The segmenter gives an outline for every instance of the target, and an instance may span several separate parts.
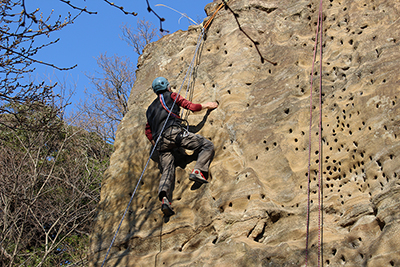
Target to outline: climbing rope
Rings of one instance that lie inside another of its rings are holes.
[[[320,11],[319,15],[320,25],[320,62],[319,97],[319,136],[319,161],[318,192],[318,247],[318,267],[321,263],[322,253],[321,249],[322,243],[322,55],[323,57],[322,50],[323,47],[322,42],[322,25],[323,21],[322,4],[322,0],[321,0],[320,5]]]
[[[199,48],[202,40],[203,40],[205,32],[213,20],[220,9],[227,4],[230,0],[223,0],[216,10],[207,21],[203,26],[202,31],[197,42],[198,45],[195,52],[195,55],[189,67],[191,70],[188,81],[187,85],[186,96],[185,94],[185,99],[187,99],[191,101],[193,96],[193,92],[190,93],[189,99],[187,98],[187,95],[190,90],[191,77],[192,77],[194,66],[195,58],[197,51]],[[187,119],[188,115],[189,115],[189,111],[187,111],[184,120]],[[182,109],[181,116],[183,118],[184,109],[183,111]]]
[[[226,1],[227,0],[223,0],[221,4],[219,5],[217,9],[213,14],[209,20],[204,24],[203,29],[207,29],[207,28],[211,23],[220,9],[227,4],[230,0]]]
[[[194,65],[196,56],[200,46],[201,46],[202,41],[205,33],[205,28],[203,27],[200,34],[199,35],[197,42],[197,44],[195,52],[192,60],[189,66],[190,71],[189,78],[187,83],[187,87],[185,97],[185,99],[187,99],[187,95],[190,89],[191,78],[193,73]],[[183,114],[184,110],[182,110],[181,115],[182,119],[183,118]],[[189,100],[191,101],[191,97]],[[187,119],[187,116],[186,117]]]
[[[158,137],[147,161],[139,179],[132,194],[129,202],[124,212],[121,220],[118,226],[115,234],[108,249],[105,257],[101,266],[102,267],[103,267],[107,259],[111,249],[114,243],[120,229],[123,221],[126,215],[134,197],[141,181],[148,166],[151,158],[155,150],[163,132],[170,116],[171,116],[171,112],[179,96],[183,86],[189,73],[194,66],[193,62],[195,61],[196,55],[200,46],[201,41],[199,41],[202,36],[204,36],[204,28],[203,28],[199,36],[198,42],[196,46],[195,52],[191,63],[187,71],[176,97],[170,109],[170,111],[161,130],[161,134]]]
[[[312,137],[311,139],[312,123],[312,111],[313,107],[312,102],[313,77],[314,71],[314,64],[316,60],[316,55],[318,40],[318,34],[319,38],[320,45],[319,49],[320,55],[319,86],[319,130],[318,134],[319,138],[319,148],[318,153],[319,157],[318,164],[319,162],[318,181],[318,266],[320,266],[321,258],[321,242],[322,220],[321,196],[322,180],[322,113],[322,30],[322,23],[323,19],[322,6],[323,2],[324,1],[320,0],[320,4],[319,11],[316,34],[312,67],[311,77],[310,96],[310,113],[309,136],[309,149],[307,183],[308,183],[307,190],[307,216],[306,245],[305,266],[307,267],[308,263],[309,232],[310,218],[310,194],[311,172],[311,145]]]

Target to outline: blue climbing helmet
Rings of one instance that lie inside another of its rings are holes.
[[[167,79],[163,77],[156,77],[152,83],[152,88],[154,92],[156,94],[165,90],[167,90],[169,83]]]

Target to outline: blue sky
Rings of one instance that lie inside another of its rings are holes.
[[[144,18],[152,23],[158,29],[160,20],[153,14],[148,12],[146,0],[114,0],[116,5],[123,6],[125,10],[137,12],[138,16],[127,15],[101,0],[75,0],[70,2],[80,7],[86,7],[90,11],[97,11],[96,15],[83,14],[71,25],[51,35],[46,41],[53,41],[60,37],[59,42],[44,49],[36,55],[35,59],[54,64],[60,67],[69,67],[78,64],[75,69],[61,72],[47,66],[37,66],[36,70],[32,75],[33,79],[41,80],[45,79],[60,80],[64,82],[71,88],[76,84],[76,93],[73,99],[74,102],[83,97],[82,93],[86,87],[90,90],[91,85],[84,73],[94,73],[98,69],[95,58],[105,53],[109,56],[117,55],[129,57],[131,62],[136,65],[137,55],[127,43],[119,38],[122,33],[120,26],[126,24],[135,27],[138,19]],[[155,5],[162,4],[186,14],[196,22],[201,21],[206,17],[204,7],[213,0],[197,0],[193,1],[183,0],[149,0],[151,7],[160,16],[166,19],[162,27],[172,33],[180,29],[185,30],[193,23],[176,12],[168,8]],[[47,16],[54,8],[54,19],[60,14],[63,18],[70,12],[74,15],[78,12],[64,3],[54,0],[27,0],[26,5],[28,12],[39,8],[42,13]]]

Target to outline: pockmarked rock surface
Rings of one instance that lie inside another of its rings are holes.
[[[138,182],[149,157],[150,144],[144,135],[145,111],[155,97],[150,82],[159,75],[168,78],[175,92],[179,91],[195,51],[202,26],[192,26],[186,31],[175,32],[146,47],[138,63],[137,78],[129,100],[130,110],[119,126],[113,155],[102,185],[98,216],[91,240],[90,266],[101,265],[133,192],[137,190],[104,266],[304,266],[306,259],[308,184],[310,179],[310,194],[308,266],[317,266],[319,246],[322,254],[320,260],[323,266],[400,266],[400,112],[400,70],[400,2],[391,0],[323,0],[322,119],[322,135],[319,134],[319,59],[317,55],[313,78],[312,100],[310,104],[310,84],[319,6],[319,0],[231,0],[226,8],[221,9],[208,29],[199,50],[187,95],[185,82],[180,93],[195,102],[218,101],[220,107],[210,113],[202,112],[188,114],[188,120],[193,130],[213,141],[216,153],[210,169],[210,183],[195,189],[188,176],[195,162],[176,170],[176,185],[172,204],[176,214],[168,219],[163,218],[157,196],[159,173],[157,166],[151,160],[140,182]],[[319,163],[321,163],[321,206],[318,200]],[[214,2],[205,7],[208,17],[220,3]],[[319,228],[323,243],[318,245]],[[313,113],[310,133],[310,109]],[[318,216],[319,206],[323,216]]]

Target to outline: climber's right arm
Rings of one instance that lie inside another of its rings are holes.
[[[154,142],[150,126],[148,122],[146,124],[145,130],[145,134],[146,136],[154,147],[155,144],[155,140]]]

